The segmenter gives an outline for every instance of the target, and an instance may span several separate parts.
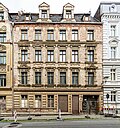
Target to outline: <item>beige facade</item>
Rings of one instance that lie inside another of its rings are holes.
[[[11,112],[12,106],[12,45],[11,41],[12,43],[11,32],[12,31],[11,22],[9,20],[8,16],[9,12],[7,8],[2,4],[0,2],[0,107],[1,113],[7,112]]]
[[[62,12],[65,12],[63,20],[54,23],[52,18],[48,17],[43,18],[41,14],[36,22],[30,22],[31,18],[26,20],[22,22],[15,22],[14,29],[14,64],[14,77],[15,81],[14,96],[14,108],[19,112],[28,112],[30,109],[30,112],[35,114],[50,113],[57,113],[59,108],[63,113],[72,114],[87,113],[94,113],[99,112],[102,108],[102,95],[103,97],[102,88],[102,27],[102,23],[96,21],[92,22],[90,20],[90,14],[84,15],[81,22],[77,22],[73,14],[72,14],[71,18],[65,18],[67,11],[67,6],[71,7],[71,13],[73,13],[73,6],[69,3],[64,6],[65,10]],[[44,6],[46,5],[45,11],[49,14],[49,7],[46,3],[42,3],[39,7],[41,13]],[[40,37],[36,39],[36,31],[39,30]],[[89,32],[93,34],[94,38],[92,35],[89,36]]]
[[[17,13],[9,13],[11,20],[14,24],[13,29],[12,27],[13,40],[8,40],[12,43],[7,43],[5,46],[9,48],[6,55],[11,57],[6,59],[8,63],[7,69],[6,73],[9,74],[10,81],[6,81],[12,85],[8,85],[9,87],[13,87],[4,92],[4,89],[1,88],[1,92],[7,93],[9,98],[6,104],[10,105],[12,109],[17,111],[17,113],[24,114],[29,112],[32,114],[57,114],[59,109],[61,110],[62,114],[72,114],[93,113],[97,113],[101,111],[103,103],[102,102],[103,95],[102,84],[102,23],[95,20],[89,13],[85,14],[74,14],[74,6],[68,3],[63,7],[63,14],[50,14],[50,6],[44,2],[39,6],[39,13],[25,13],[21,12]],[[12,49],[14,54],[12,59]],[[12,77],[14,80],[13,85],[12,82]],[[12,66],[14,70],[12,71]]]

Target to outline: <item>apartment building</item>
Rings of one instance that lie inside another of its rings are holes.
[[[9,21],[9,11],[1,2],[0,4],[0,112],[3,113],[7,111],[11,111],[12,107],[12,33],[11,35],[12,31],[11,21]]]
[[[120,114],[120,49],[119,51],[120,47],[120,2],[102,2],[99,7],[95,15],[95,17],[101,20],[102,23],[103,21],[103,69],[104,93],[104,113],[115,114]]]
[[[63,10],[61,14],[50,14],[50,6],[44,2],[38,6],[39,12],[37,13],[25,13],[21,11],[17,13],[9,13],[10,21],[14,23],[12,26],[13,41],[10,40],[13,47],[13,72],[10,70],[13,73],[8,77],[14,79],[12,86],[13,87],[9,95],[15,96],[8,99],[12,102],[12,110],[16,110],[18,114],[28,114],[28,113],[37,115],[38,114],[57,114],[60,109],[63,114],[68,114],[99,113],[102,109],[103,104],[102,99],[103,101],[102,68],[102,23],[92,17],[90,13],[80,13],[74,14],[74,5],[68,3],[63,6]],[[7,55],[11,55],[10,53]],[[7,61],[10,59],[6,59]]]

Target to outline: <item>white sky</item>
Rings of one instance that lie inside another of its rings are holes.
[[[21,10],[25,10],[25,12],[33,12],[38,13],[39,9],[38,11],[38,5],[42,3],[43,2],[45,2],[50,5],[50,13],[52,14],[56,13],[61,14],[62,12],[63,7],[65,4],[69,2],[70,3],[74,5],[75,6],[74,11],[76,13],[88,13],[91,9],[92,16],[94,15],[101,1],[104,1],[102,0],[0,0],[0,2],[6,6],[9,10],[9,12],[17,12]],[[120,2],[120,0],[111,0],[114,2]],[[111,2],[110,0],[103,0],[108,2],[110,1]]]

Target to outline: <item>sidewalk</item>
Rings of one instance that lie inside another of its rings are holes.
[[[106,117],[103,115],[65,115],[61,116],[61,119],[66,120],[73,120],[86,119],[84,118],[89,119],[110,119],[113,117]],[[57,120],[57,117],[59,116],[53,115],[49,116],[30,116],[32,119],[33,120]],[[21,116],[17,116],[17,121],[22,120],[28,120],[29,116]],[[4,117],[3,116],[4,120],[8,121],[6,120],[10,121],[8,120],[14,120],[14,117]]]

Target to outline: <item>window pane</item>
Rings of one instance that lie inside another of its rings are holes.
[[[35,30],[35,40],[42,40],[41,30],[37,29],[39,30]]]
[[[6,42],[6,33],[4,32],[0,32],[0,42]]]
[[[28,54],[27,50],[21,50],[21,61],[27,61],[28,59]]]
[[[48,53],[48,60],[49,62],[54,61],[54,51],[52,50],[48,50],[47,55]]]
[[[66,18],[70,18],[68,19],[72,18],[72,14],[71,10],[66,10]]]
[[[28,40],[28,30],[21,30],[21,40]]]
[[[91,41],[94,40],[94,31],[92,30],[88,30],[87,35],[88,35],[88,39],[86,39]]]
[[[54,84],[54,73],[53,72],[49,72],[47,73],[48,77],[48,84],[51,85],[49,84]]]
[[[47,15],[47,10],[42,10],[41,13],[41,17],[44,18],[48,18]]]
[[[88,72],[88,85],[94,85],[94,73],[92,72]]]
[[[111,47],[111,57],[112,59],[116,58],[116,47]]]
[[[48,95],[48,107],[54,107],[54,95]]]
[[[43,60],[42,59],[41,50],[35,50],[35,61],[39,62]]]
[[[115,36],[116,34],[116,26],[115,25],[111,25],[111,36]]]
[[[65,62],[66,60],[66,51],[64,50],[60,50],[60,62]]]
[[[0,86],[6,86],[6,75],[4,74],[0,74]]]
[[[0,64],[6,64],[6,53],[4,52],[0,52]]]
[[[72,40],[78,40],[78,30],[72,30]]]
[[[35,72],[35,84],[41,84],[41,72]]]
[[[89,62],[93,62],[94,60],[94,51],[92,50],[88,50],[88,60]]]
[[[42,106],[41,103],[41,95],[35,95],[35,108],[40,108]]]
[[[60,30],[60,40],[66,40],[66,30]]]
[[[21,72],[21,84],[27,84],[27,72]]]
[[[78,62],[78,51],[76,50],[72,50],[72,62]]]
[[[54,31],[52,30],[48,30],[47,32],[48,40],[54,40]]]
[[[0,12],[0,20],[4,20],[4,12]]]
[[[21,107],[23,108],[27,108],[28,107],[27,103],[28,105],[27,100],[27,95],[21,95]]]
[[[78,72],[72,72],[72,84],[78,84]]]
[[[116,80],[116,70],[115,69],[111,69],[111,79],[112,81]]]
[[[66,84],[66,72],[60,72],[60,84]]]

